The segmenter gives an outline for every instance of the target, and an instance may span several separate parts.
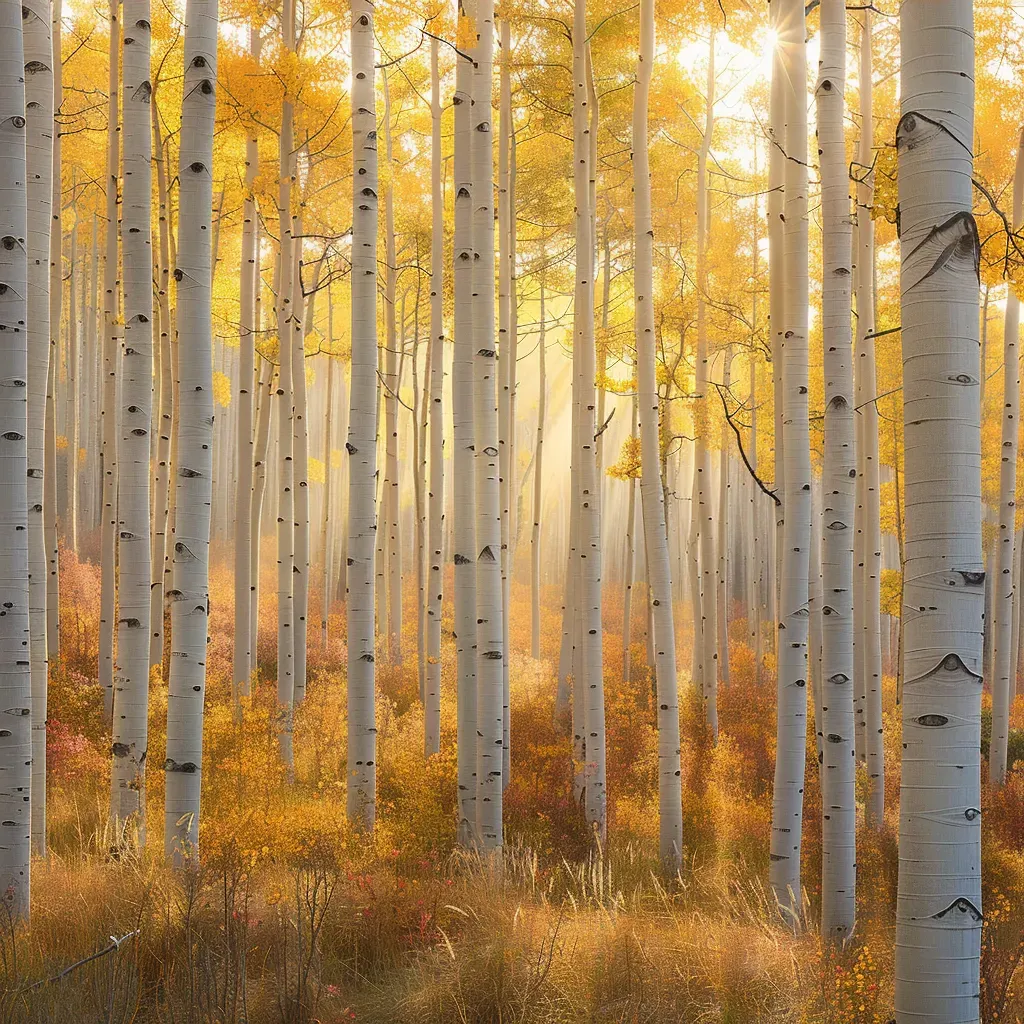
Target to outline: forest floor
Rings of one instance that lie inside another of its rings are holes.
[[[200,866],[182,875],[164,867],[162,846],[165,686],[155,671],[151,687],[147,847],[140,855],[110,834],[107,822],[109,763],[96,668],[98,571],[62,552],[61,653],[52,672],[49,712],[49,857],[34,862],[32,932],[7,928],[0,937],[0,1022],[222,1024],[580,1022],[887,1022],[891,1019],[899,773],[899,717],[893,680],[886,680],[886,822],[878,832],[859,829],[857,932],[842,952],[824,949],[816,930],[820,868],[820,802],[813,737],[807,762],[803,862],[807,927],[798,936],[781,926],[766,887],[774,748],[774,693],[770,655],[758,685],[742,619],[731,623],[731,681],[720,690],[721,740],[713,747],[702,725],[701,701],[685,686],[682,702],[685,868],[675,879],[661,878],[657,862],[656,730],[639,605],[632,682],[622,682],[621,606],[608,588],[605,617],[609,814],[609,848],[595,853],[571,793],[571,744],[554,722],[554,676],[560,626],[555,593],[543,615],[543,660],[530,659],[528,588],[512,588],[512,777],[505,795],[506,846],[502,874],[455,848],[455,703],[450,621],[445,623],[441,754],[424,760],[416,658],[415,592],[407,591],[403,664],[378,666],[378,828],[370,840],[345,825],[345,661],[343,606],[334,606],[326,649],[321,642],[319,609],[311,608],[308,697],[295,716],[295,782],[289,780],[277,757],[273,683],[257,684],[239,728],[231,711],[232,589],[228,559],[219,560],[212,591]],[[983,795],[985,911],[982,1000],[985,1021],[1024,1021],[1024,764],[1001,793]],[[262,592],[260,678],[274,680],[273,585],[268,573]],[[680,666],[689,666],[689,628],[681,608]],[[1023,699],[1016,704],[1014,726],[1024,728]]]

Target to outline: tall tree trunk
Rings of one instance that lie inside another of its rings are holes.
[[[31,809],[33,724],[31,668],[24,655],[30,641],[28,511],[27,399],[28,361],[28,252],[25,241],[28,235],[25,58],[21,4],[0,5],[0,35],[5,40],[0,65],[0,307],[0,327],[6,340],[0,348],[0,379],[21,385],[0,388],[0,464],[3,468],[3,485],[0,489],[0,598],[7,612],[0,619],[0,698],[7,713],[5,727],[0,734],[0,764],[3,780],[0,790],[0,818],[11,823],[0,846],[0,884],[13,918],[27,921],[30,907]]]
[[[730,529],[731,525],[729,505],[730,489],[730,428],[727,422],[721,424],[719,470],[719,496],[717,518],[718,573],[717,586],[717,623],[719,628],[720,678],[723,684],[728,685],[730,681],[729,660],[729,640],[728,631],[730,608],[729,567],[729,546],[731,542]],[[731,368],[733,353],[728,345],[723,352],[722,384],[727,393],[731,387]]]
[[[431,201],[432,209],[430,311],[429,472],[428,537],[429,555],[427,617],[427,657],[424,682],[424,750],[426,757],[440,750],[441,640],[443,585],[442,539],[444,527],[444,413],[443,404],[444,348],[443,298],[444,284],[444,211],[442,185],[443,156],[441,131],[442,113],[439,64],[438,40],[434,37],[431,41]]]
[[[170,232],[166,167],[154,84],[151,94],[150,107],[153,141],[153,157],[157,179],[159,246],[157,265],[157,297],[160,352],[159,405],[159,436],[154,471],[154,516],[151,561],[150,666],[162,666],[164,650],[164,595],[167,578],[167,535],[171,492],[173,416],[177,383],[172,352],[173,331],[170,298]]]
[[[635,329],[642,468],[641,477],[642,507],[647,569],[650,582],[648,606],[654,618],[656,647],[655,668],[657,693],[659,809],[660,825],[659,854],[666,875],[674,876],[682,864],[682,818],[679,721],[674,618],[670,564],[664,512],[664,494],[659,473],[660,417],[656,372],[653,290],[653,233],[648,142],[649,98],[655,51],[655,0],[640,0],[640,42],[632,120],[632,138],[634,185],[635,265],[634,279],[636,310]]]
[[[896,939],[895,1006],[898,1024],[914,1021],[954,1022],[979,1020],[979,963],[982,931],[980,745],[984,565],[981,543],[981,481],[978,324],[980,245],[972,208],[974,117],[973,5],[967,0],[906,0],[901,9],[901,116],[896,133],[901,224],[901,314],[903,354],[905,469],[904,671]]]
[[[327,391],[323,446],[324,480],[320,538],[322,571],[321,608],[321,646],[325,653],[328,646],[328,633],[333,565],[331,504],[332,500],[332,470],[331,463],[334,428],[334,382],[335,370],[333,354],[333,334],[332,330],[333,308],[330,288],[328,288],[328,350],[326,357]]]
[[[151,574],[150,461],[153,379],[153,272],[151,219],[150,28],[150,0],[124,0],[123,73],[124,198],[122,218],[124,340],[118,455],[118,531],[119,535],[117,660],[114,699],[110,817],[116,829],[137,828],[139,846],[145,844],[145,772],[148,741],[148,703],[150,658]]]
[[[376,412],[378,397],[378,355],[376,317],[378,182],[375,86],[375,56],[372,0],[352,0],[352,110],[354,166],[353,203],[351,333],[351,406],[346,448],[350,458],[348,526],[348,693],[347,812],[350,822],[372,831],[375,822],[376,798],[374,575],[375,494],[377,469]]]
[[[292,203],[295,159],[294,148],[294,109],[292,97],[286,92],[282,105],[279,156],[278,220],[279,226],[279,279],[277,293],[277,328],[279,347],[277,401],[278,422],[277,481],[277,670],[278,738],[281,758],[289,770],[293,763],[292,735],[295,691],[293,574],[294,566],[294,477],[293,444],[294,390],[292,348],[293,318],[302,314],[293,308],[295,266]],[[289,53],[295,50],[295,0],[284,0],[281,24],[283,49]]]
[[[252,505],[250,547],[250,648],[252,655],[252,670],[258,673],[258,653],[262,525],[264,504],[268,480],[268,466],[273,408],[275,403],[275,366],[260,355],[259,363],[260,367],[257,388],[261,397],[255,429],[254,472],[251,500]],[[257,336],[260,332],[261,307],[257,300],[255,323]],[[261,289],[261,281],[257,279],[257,290]]]
[[[631,471],[628,479],[627,518],[624,542],[623,591],[623,684],[629,684],[631,677],[632,666],[631,651],[632,601],[635,570],[636,496],[636,473]],[[639,417],[639,404],[637,386],[635,381],[631,403],[631,416],[630,439],[636,439],[638,435]],[[638,368],[636,356],[634,353],[634,378],[638,377]]]
[[[494,11],[493,0],[476,0],[477,36],[473,77],[472,133],[470,148],[473,189],[473,245],[475,254],[473,284],[473,341],[476,520],[477,667],[477,819],[480,847],[485,852],[500,851],[503,841],[502,823],[503,669],[504,612],[501,579],[501,525],[498,412],[496,386],[497,367],[494,323],[495,281],[492,103]]]
[[[59,659],[59,561],[57,487],[57,383],[60,360],[63,298],[62,207],[61,110],[63,102],[62,59],[62,0],[51,0],[50,6],[53,83],[52,167],[49,251],[49,355],[46,412],[44,503],[44,526],[47,561],[47,639],[48,659]],[[72,329],[75,314],[72,307],[68,317],[68,332]]]
[[[459,806],[458,813],[458,839],[464,846],[475,843],[477,835],[477,671],[476,508],[474,447],[473,308],[473,187],[471,158],[473,61],[468,55],[474,44],[473,11],[466,6],[472,0],[462,0],[459,7],[458,42],[454,104],[455,147],[454,152],[454,351],[452,377],[454,455],[453,460],[453,540],[455,625],[458,680],[457,762]]]
[[[49,373],[50,339],[49,277],[50,273],[50,223],[52,192],[53,83],[50,8],[48,0],[27,0],[23,6],[26,114],[27,119],[28,245],[28,510],[32,700],[32,845],[35,853],[46,856],[46,733],[48,669],[47,630],[47,566],[44,501],[46,407]]]
[[[1017,470],[1020,394],[1019,349],[1020,303],[1012,282],[1008,286],[1004,325],[1004,391],[1002,411],[1002,431],[998,543],[995,576],[993,580],[993,622],[992,733],[990,749],[990,781],[998,786],[1004,784],[1006,775],[1010,709],[1015,690],[1013,679],[1016,673],[1012,658],[1013,608],[1015,587],[1014,566]],[[1024,130],[1022,130],[1017,150],[1013,195],[1012,221],[1013,231],[1019,231],[1024,221]]]
[[[235,477],[234,569],[235,625],[232,680],[233,700],[249,694],[252,670],[251,569],[252,484],[254,463],[253,394],[255,375],[255,296],[258,274],[257,236],[254,185],[258,170],[258,149],[255,128],[251,127],[246,140],[245,187],[240,262],[239,321],[239,368],[236,441],[237,473]],[[249,47],[251,56],[258,62],[260,46],[259,29],[249,26]]]
[[[715,60],[715,36],[712,32],[709,48],[706,94],[706,114],[697,167],[697,255],[696,262],[697,342],[695,391],[698,398],[694,406],[696,447],[695,454],[697,493],[698,538],[700,547],[700,592],[699,603],[702,643],[700,664],[700,684],[704,702],[706,719],[713,740],[717,741],[718,731],[717,693],[718,683],[717,567],[714,540],[715,508],[712,500],[710,462],[708,443],[710,427],[709,415],[710,403],[708,372],[709,365],[706,310],[708,290],[707,245],[710,219],[708,204],[707,166],[714,126]]]
[[[541,631],[541,523],[543,512],[543,451],[547,396],[546,351],[546,308],[545,269],[546,253],[541,249],[539,275],[538,276],[539,298],[538,375],[538,399],[534,467],[534,486],[532,503],[531,560],[531,656],[538,660],[541,655],[540,635]]]
[[[110,13],[106,190],[106,245],[103,282],[103,340],[102,344],[103,378],[101,413],[102,433],[101,595],[99,641],[99,681],[104,697],[105,719],[112,723],[113,702],[116,535],[116,510],[117,474],[116,457],[117,419],[116,408],[121,324],[118,305],[119,278],[118,273],[119,80],[118,74],[121,31],[119,0],[111,0]]]
[[[168,694],[165,817],[165,851],[178,865],[198,857],[204,707],[209,609],[209,560],[214,413],[212,371],[212,254],[210,224],[213,206],[213,143],[216,107],[218,0],[188,0],[185,17],[185,71],[179,168],[180,196],[176,271],[179,338],[179,410],[171,614],[172,652]]]
[[[864,9],[860,36],[861,132],[859,153],[857,241],[858,248],[857,303],[857,362],[862,393],[856,402],[860,409],[860,446],[863,450],[857,481],[863,497],[863,572],[861,630],[855,633],[855,645],[862,648],[861,672],[863,744],[870,785],[865,806],[866,822],[877,827],[882,824],[884,811],[884,762],[880,620],[881,543],[879,458],[877,392],[875,365],[874,228],[871,212],[874,197],[872,83],[871,11]]]
[[[808,660],[808,589],[811,512],[808,389],[808,301],[807,104],[805,20],[803,0],[785,0],[779,27],[786,86],[784,272],[786,285],[783,357],[783,428],[785,459],[785,484],[778,656],[777,748],[773,800],[770,882],[783,916],[798,927],[802,912],[800,857],[804,783]]]
[[[846,54],[846,13],[844,0],[823,0],[821,11],[821,46],[816,97],[818,145],[822,187],[823,253],[822,343],[825,384],[825,449],[823,462],[822,577],[822,664],[821,668],[823,755],[821,778],[822,800],[822,934],[828,942],[842,943],[853,932],[856,909],[856,821],[853,674],[853,551],[856,462],[854,423],[851,302],[851,208],[844,133]]]
[[[85,311],[87,271],[83,269],[81,275],[81,299],[78,292],[78,218],[76,210],[70,237],[70,267],[67,336],[67,359],[66,432],[67,441],[66,472],[66,503],[63,527],[65,543],[77,557],[78,550],[79,478],[79,432],[82,407],[79,391],[82,382],[79,373],[80,348],[79,339],[87,321]]]

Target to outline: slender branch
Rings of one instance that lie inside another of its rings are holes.
[[[763,493],[772,499],[777,507],[781,507],[782,503],[775,490],[769,489],[754,470],[748,458],[744,448],[741,432],[735,423],[732,415],[729,411],[723,386],[717,382],[712,382],[716,388],[721,399],[726,420],[736,436],[738,449],[742,459],[751,477]]]

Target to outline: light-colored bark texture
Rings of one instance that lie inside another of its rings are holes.
[[[1004,395],[1003,399],[999,515],[995,577],[992,581],[993,593],[993,622],[992,733],[990,749],[990,780],[997,785],[1002,785],[1006,778],[1010,708],[1014,693],[1015,664],[1013,658],[1013,609],[1015,594],[1014,560],[1016,529],[1016,501],[1020,392],[1019,349],[1020,303],[1014,285],[1009,283],[1004,322]],[[1012,223],[1014,231],[1019,231],[1024,219],[1024,130],[1018,142],[1013,192]]]
[[[543,471],[544,435],[547,401],[546,340],[546,312],[545,263],[546,255],[542,249],[540,258],[541,264],[538,283],[539,291],[538,354],[538,399],[534,456],[534,471],[532,509],[531,552],[531,656],[537,660],[541,655],[540,635],[541,631],[541,523],[543,512]]]
[[[44,493],[46,410],[50,348],[50,221],[52,194],[53,82],[50,7],[48,0],[26,0],[23,6],[23,25],[27,130],[28,260],[28,510],[32,699],[32,844],[34,853],[46,855],[46,728],[48,669],[47,628],[47,563],[44,516]]]
[[[427,644],[424,680],[424,753],[428,756],[439,751],[441,719],[441,650],[443,582],[442,540],[444,529],[444,416],[443,391],[445,334],[443,321],[444,251],[442,172],[442,113],[438,41],[431,39],[431,196],[432,218],[430,300],[429,431],[429,461],[427,607]]]
[[[30,890],[30,835],[32,767],[32,686],[28,655],[29,629],[27,397],[28,361],[28,281],[26,159],[26,107],[22,12],[20,4],[0,5],[0,101],[0,327],[5,339],[0,349],[0,499],[0,598],[7,612],[0,619],[0,701],[6,713],[4,730],[0,734],[0,818],[8,822],[0,847],[0,891],[10,894],[9,907],[15,919],[28,919]]]
[[[804,788],[808,665],[808,586],[811,527],[811,479],[808,396],[808,303],[807,88],[804,4],[801,0],[785,0],[779,25],[786,89],[784,269],[783,398],[784,474],[785,481],[777,679],[777,750],[774,781],[769,883],[785,919],[798,926],[802,911],[800,856]]]
[[[452,384],[454,457],[453,461],[453,541],[455,625],[457,664],[457,710],[458,837],[461,844],[468,847],[476,841],[477,751],[476,509],[474,447],[473,310],[473,183],[470,156],[472,125],[471,103],[473,64],[468,55],[474,44],[472,13],[463,1],[458,10],[458,43],[454,105],[454,345]]]
[[[472,125],[470,156],[473,186],[472,224],[474,253],[473,298],[474,447],[476,502],[477,688],[477,824],[480,849],[486,853],[500,852],[503,843],[502,754],[504,725],[503,704],[503,653],[504,639],[501,562],[499,435],[497,400],[497,365],[495,341],[495,276],[492,90],[494,37],[494,0],[477,0],[475,61],[472,83]]]
[[[822,340],[825,383],[825,448],[823,464],[822,571],[822,657],[820,678],[822,715],[822,907],[821,932],[827,941],[842,943],[853,931],[856,909],[855,827],[856,823],[853,681],[853,553],[856,460],[854,432],[851,266],[852,239],[851,205],[844,136],[846,52],[846,13],[844,0],[823,0],[821,8],[821,45],[816,96],[820,176],[822,183],[823,250],[822,259]]]
[[[981,541],[981,452],[979,387],[979,238],[972,210],[974,115],[974,6],[967,0],[905,0],[901,10],[901,116],[896,133],[901,234],[901,305],[905,458],[905,559],[903,617],[902,755],[895,967],[895,1007],[898,1024],[950,1024],[979,1021],[979,966],[982,928],[980,748],[984,571]]]
[[[649,581],[648,596],[655,623],[655,670],[658,708],[659,854],[667,874],[674,875],[681,865],[683,845],[678,694],[673,603],[668,541],[665,528],[664,495],[660,473],[660,412],[656,376],[655,323],[653,297],[653,234],[648,137],[649,98],[655,51],[655,0],[641,0],[639,57],[633,109],[632,134],[634,184],[636,341],[637,385],[640,426],[642,471],[641,480],[643,522]]]
[[[117,649],[114,684],[110,817],[115,829],[135,828],[140,846],[145,843],[145,772],[148,743],[151,553],[150,474],[153,380],[153,266],[151,217],[150,30],[150,0],[124,0],[123,67],[123,97],[124,178],[122,223],[124,339],[120,395],[118,466],[118,534],[119,540]]]
[[[351,399],[347,449],[349,460],[348,553],[348,765],[347,814],[350,822],[372,830],[376,811],[376,727],[375,723],[374,544],[376,521],[377,427],[376,423],[378,358],[376,316],[378,180],[373,19],[373,0],[354,0],[352,7],[352,113],[354,168],[353,199],[351,335]]]
[[[212,267],[211,224],[213,205],[213,144],[216,98],[218,13],[217,0],[188,0],[185,18],[185,71],[179,163],[180,201],[175,279],[177,284],[179,407],[171,609],[171,668],[168,691],[165,817],[165,852],[178,865],[198,857],[204,707],[209,609],[209,562],[214,414],[212,368]]]

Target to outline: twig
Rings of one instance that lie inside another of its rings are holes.
[[[137,929],[119,938],[115,936],[110,936],[110,944],[97,952],[65,968],[55,976],[38,981],[29,986],[25,991],[32,991],[46,985],[53,984],[60,981],[79,968],[108,954],[117,951],[123,943],[138,935],[141,930]]]
[[[742,459],[750,475],[762,492],[771,498],[777,507],[781,507],[782,503],[775,491],[768,488],[751,466],[743,445],[742,436],[729,411],[725,396],[725,390],[722,385],[717,382],[713,382],[721,399],[726,420],[736,436],[738,448]]]

